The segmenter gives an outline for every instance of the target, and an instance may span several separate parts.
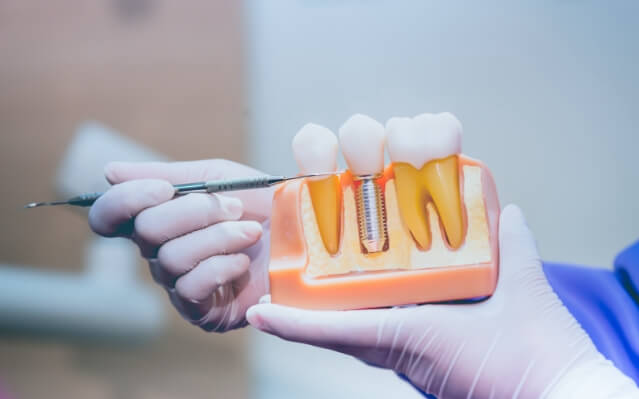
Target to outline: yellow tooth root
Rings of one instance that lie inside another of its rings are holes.
[[[463,220],[459,186],[458,157],[454,155],[449,157],[432,161],[423,166],[420,171],[421,179],[433,200],[446,234],[450,246],[454,249],[458,248],[462,245],[464,235]]]
[[[420,249],[429,249],[431,241],[431,233],[429,229],[426,214],[426,193],[418,170],[408,163],[394,163],[393,168],[397,197],[401,218],[412,235],[415,241]]]
[[[339,248],[341,208],[341,191],[337,175],[318,180],[308,180],[308,186],[310,195],[322,240],[327,251],[332,255],[336,254]]]

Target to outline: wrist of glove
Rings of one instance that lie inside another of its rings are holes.
[[[624,399],[639,398],[639,390],[633,380],[624,374],[614,366],[611,362],[600,355],[595,359],[575,366],[569,369],[548,394],[548,399],[598,399],[602,398],[611,399]]]

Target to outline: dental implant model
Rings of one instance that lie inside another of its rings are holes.
[[[363,115],[352,116],[339,130],[340,146],[350,170],[336,176],[290,181],[278,187],[274,195],[271,222],[271,255],[269,266],[271,299],[273,303],[312,309],[353,309],[479,298],[491,295],[496,287],[499,258],[498,243],[499,204],[493,179],[488,169],[481,162],[461,154],[462,125],[451,113],[417,115],[413,118],[391,118],[384,129],[380,123]],[[302,173],[335,171],[338,148],[336,137],[329,129],[310,124],[303,127],[293,139],[293,152]],[[386,143],[392,163],[384,168],[383,151]]]
[[[385,134],[384,127],[378,122],[364,115],[356,114],[347,120],[339,130],[340,143],[343,154],[355,181],[355,195],[357,206],[357,213],[358,227],[361,245],[366,253],[380,252],[388,248],[388,238],[384,197],[381,187],[377,181],[382,175],[384,167],[384,144]]]

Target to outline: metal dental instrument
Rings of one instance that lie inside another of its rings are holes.
[[[201,192],[212,193],[254,189],[265,188],[287,181],[305,178],[327,176],[337,174],[341,172],[330,172],[326,173],[316,173],[298,176],[287,177],[283,176],[261,176],[223,180],[215,180],[204,182],[197,182],[174,185],[175,191],[175,195],[182,195],[195,192]],[[25,205],[24,208],[34,208],[44,206],[67,205],[86,207],[90,206],[104,193],[86,193],[71,198],[67,200],[46,202],[35,202]]]

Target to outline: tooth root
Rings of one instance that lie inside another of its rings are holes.
[[[393,168],[398,205],[402,220],[412,235],[416,243],[420,249],[426,249],[430,247],[431,241],[431,235],[426,214],[425,188],[420,177],[420,172],[410,164],[406,163],[394,163]]]
[[[420,173],[427,190],[432,198],[440,218],[442,222],[449,245],[454,249],[459,248],[463,242],[464,234],[459,182],[458,165],[458,157],[455,155],[445,158],[431,161],[422,167]]]
[[[318,180],[309,180],[308,185],[309,191],[321,237],[325,247],[329,254],[333,255],[337,253],[339,248],[341,217],[341,191],[337,175]]]

